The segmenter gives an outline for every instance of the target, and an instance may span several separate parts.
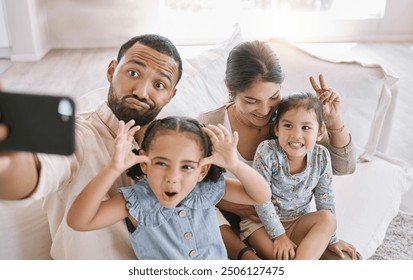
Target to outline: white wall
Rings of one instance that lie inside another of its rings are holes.
[[[8,37],[10,38],[11,50],[10,58],[13,60],[19,60],[24,61],[37,60],[44,56],[52,47],[48,37],[48,26],[46,9],[45,8],[45,0],[3,0],[6,16],[8,31]]]
[[[51,42],[55,48],[73,48],[96,47],[117,47],[126,40],[133,36],[145,33],[158,33],[159,11],[159,4],[163,0],[89,0],[85,1],[79,0],[44,0],[48,13],[49,33]]]
[[[8,32],[7,22],[6,17],[6,13],[4,7],[4,0],[0,0],[0,57],[9,57],[11,52],[10,42]]]
[[[413,9],[413,0],[387,0],[386,12],[383,19],[376,19],[344,21],[330,20],[326,19],[311,21],[294,18],[284,18],[280,21],[272,15],[258,15],[259,20],[252,20],[253,12],[248,13],[246,17],[240,17],[236,8],[226,7],[219,11],[212,17],[198,12],[195,17],[187,18],[181,13],[164,12],[161,8],[162,0],[119,1],[113,0],[90,0],[86,1],[66,0],[46,0],[49,22],[50,33],[52,42],[55,47],[78,47],[117,46],[131,36],[144,33],[160,33],[168,37],[178,44],[210,44],[218,42],[226,38],[232,32],[234,23],[240,23],[245,38],[266,38],[278,36],[293,35],[298,31],[302,34],[293,39],[300,41],[351,41],[394,40],[413,39],[413,18],[410,14]],[[228,7],[230,2],[225,1]]]
[[[262,16],[259,21],[248,18],[234,20],[227,16],[235,11],[226,10],[218,13],[213,17],[205,18],[201,16],[182,21],[183,17],[163,11],[160,4],[163,0],[54,0],[0,0],[5,2],[6,17],[12,52],[11,57],[15,60],[32,60],[39,59],[51,48],[116,47],[132,36],[144,33],[157,33],[167,36],[178,45],[191,44],[212,44],[228,37],[237,21],[240,25],[245,39],[254,38],[263,39],[271,37],[282,37],[290,34],[295,41],[342,41],[413,40],[413,18],[410,14],[413,9],[413,0],[387,0],[387,8],[384,18],[379,20],[375,19],[348,21],[318,20],[314,22],[304,21],[294,18],[276,19],[272,16]]]
[[[8,36],[6,21],[6,14],[4,10],[3,5],[4,0],[0,0],[0,48],[5,47],[9,47],[10,45],[10,44]]]

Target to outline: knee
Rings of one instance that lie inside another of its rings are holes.
[[[336,231],[337,225],[336,217],[330,211],[326,210],[321,210],[317,212],[319,212],[319,216],[320,220],[323,224],[327,228],[331,231],[332,234]]]

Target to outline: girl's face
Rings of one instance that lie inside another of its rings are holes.
[[[314,148],[317,141],[321,140],[323,133],[319,126],[314,109],[309,111],[304,108],[300,107],[298,108],[294,108],[287,111],[281,117],[278,123],[275,127],[275,134],[277,135],[280,145],[286,153],[289,160],[300,159],[304,159],[307,153]]]
[[[147,154],[151,160],[151,164],[145,163],[141,163],[141,168],[146,175],[150,186],[153,192],[161,205],[167,208],[171,208],[175,207],[193,190],[197,183],[203,179],[209,170],[209,165],[199,166],[199,162],[203,157],[203,153],[196,135],[189,133],[176,132],[172,131],[155,136]]]
[[[242,92],[237,93],[234,99],[234,101],[236,108],[236,117],[245,123],[251,126],[260,127],[267,126],[269,122],[271,113],[279,104],[281,99],[280,90],[280,85],[272,82],[265,82],[256,80],[249,88]]]

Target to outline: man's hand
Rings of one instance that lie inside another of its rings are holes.
[[[260,220],[253,205],[248,205],[238,204],[226,201],[227,200],[221,200],[217,205],[218,208],[225,211],[235,214],[240,217],[244,217],[249,219],[255,222],[260,222]]]
[[[0,152],[0,172],[1,172],[5,170],[9,167],[10,163],[10,158],[6,156],[5,155],[4,153]],[[0,141],[2,141],[7,138],[8,133],[8,129],[6,125],[0,123]],[[1,117],[0,115],[0,119],[1,121]]]

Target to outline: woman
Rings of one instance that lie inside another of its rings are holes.
[[[238,154],[242,160],[251,165],[258,145],[264,140],[270,139],[270,115],[277,107],[281,99],[281,86],[284,76],[278,57],[268,44],[262,41],[242,42],[231,51],[227,60],[225,82],[229,92],[229,102],[214,110],[200,114],[198,118],[203,124],[215,124],[222,123],[230,132],[237,131],[239,135]],[[350,134],[347,130],[342,121],[340,113],[340,98],[339,94],[326,86],[323,76],[319,75],[319,85],[314,78],[310,76],[310,82],[323,104],[326,122],[327,132],[321,142],[331,153],[333,173],[337,175],[349,174],[354,172],[356,164],[356,157]],[[221,225],[221,231],[230,259],[254,259],[253,250],[244,244],[230,228],[223,216],[217,210]],[[254,208],[246,205],[237,205],[222,200],[217,206],[221,210],[254,220],[259,221]],[[347,242],[340,240],[339,247],[347,249],[353,247]],[[232,220],[230,225],[237,227],[239,219]],[[336,251],[335,255],[344,259],[344,253]],[[334,258],[334,254],[326,251],[329,256],[323,256],[329,259]],[[227,220],[231,215],[227,215]]]

